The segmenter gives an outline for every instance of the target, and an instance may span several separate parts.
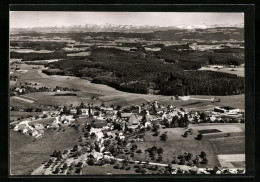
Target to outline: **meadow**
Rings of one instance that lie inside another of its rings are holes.
[[[98,104],[103,103],[109,106],[112,105],[119,105],[123,106],[136,105],[157,100],[161,104],[168,105],[172,105],[176,107],[190,108],[194,108],[207,107],[212,108],[215,106],[229,106],[241,109],[244,109],[245,105],[245,98],[244,94],[239,95],[225,96],[216,96],[222,101],[213,103],[209,102],[199,102],[196,100],[190,100],[186,101],[178,100],[172,100],[172,96],[168,96],[148,94],[141,94],[131,93],[120,91],[106,85],[92,83],[85,79],[81,79],[77,77],[71,76],[64,76],[54,75],[50,76],[45,74],[41,72],[42,67],[39,69],[33,69],[32,65],[21,64],[21,68],[29,71],[25,73],[16,72],[12,75],[17,75],[19,79],[17,85],[19,85],[19,82],[36,82],[43,86],[54,88],[57,86],[75,88],[81,90],[76,94],[79,96],[68,96],[54,97],[46,93],[32,93],[26,94],[26,96],[33,97],[37,99],[32,105],[36,104],[41,104],[43,105],[47,103],[54,105],[63,105],[77,104],[83,101],[84,102]],[[196,98],[209,99],[215,96],[193,95],[192,98]],[[18,101],[25,105],[29,104],[22,101]],[[13,104],[13,100],[11,96],[11,101]]]
[[[66,131],[59,131],[45,130],[43,137],[36,140],[30,137],[18,132],[10,131],[10,153],[11,175],[20,175],[29,174],[33,170],[41,165],[44,160],[49,160],[50,156],[54,150],[59,150],[63,153],[63,150],[72,148],[76,144],[78,143],[77,140],[81,134],[81,132],[77,133],[74,128],[66,128]]]

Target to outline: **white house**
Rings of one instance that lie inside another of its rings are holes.
[[[32,136],[36,136],[38,133],[35,129],[32,133]]]
[[[24,128],[22,132],[24,133],[22,134],[27,134],[28,130],[27,128]]]

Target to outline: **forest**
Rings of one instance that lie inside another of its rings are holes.
[[[149,51],[145,53],[141,51],[134,52],[129,52],[113,48],[98,48],[93,50],[90,56],[74,58],[67,58],[64,60],[47,64],[49,69],[45,71],[48,74],[53,74],[59,69],[61,74],[68,75],[74,75],[80,77],[89,77],[93,78],[92,82],[106,84],[119,90],[136,93],[149,93],[167,95],[226,95],[243,94],[245,91],[244,78],[232,74],[209,71],[198,71],[197,68],[207,64],[214,59],[207,54],[204,55],[195,51],[179,51],[173,52],[175,59],[178,58],[176,63],[174,62],[170,63],[159,61],[158,56]],[[221,53],[223,59],[228,59],[231,53]],[[163,58],[164,52],[159,52]],[[192,56],[193,60],[189,60]],[[243,62],[239,60],[239,64]]]

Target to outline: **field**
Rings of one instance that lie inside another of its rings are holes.
[[[30,112],[16,111],[10,111],[10,120],[13,120],[14,118],[14,120],[21,117],[22,116],[27,117],[25,116],[33,115],[31,116],[36,116],[42,114],[39,112]]]
[[[74,129],[70,128],[66,128],[65,132],[61,131],[57,132],[57,131],[46,130],[43,137],[37,140],[33,140],[33,139],[22,134],[14,131],[10,131],[10,149],[11,157],[10,155],[11,173],[13,175],[22,175],[27,174],[37,167],[39,167],[44,160],[48,160],[50,156],[54,150],[61,150],[62,153],[64,149],[72,148],[76,143],[77,145],[77,140],[81,133],[77,133]]]
[[[92,166],[86,165],[83,167],[83,171],[82,174],[85,175],[104,175],[108,174],[106,175],[113,174],[136,174],[135,169],[134,167],[133,169],[133,165],[128,165],[131,166],[131,170],[117,169],[113,168],[113,165],[111,165],[107,164],[109,165],[99,166]]]
[[[222,72],[226,73],[235,74],[238,76],[244,77],[245,76],[245,72],[244,68],[239,67],[237,68],[230,68],[224,67],[226,68],[219,69],[208,67],[203,67],[198,70],[206,70],[215,71]]]
[[[190,125],[189,128],[175,128],[159,129],[160,135],[158,136],[153,136],[154,132],[150,131],[146,132],[144,142],[134,142],[137,144],[138,148],[143,150],[143,153],[140,154],[136,153],[134,158],[137,160],[147,161],[147,160],[151,161],[151,159],[148,154],[149,153],[144,153],[145,150],[154,146],[163,148],[164,150],[163,158],[161,163],[167,164],[173,160],[173,156],[183,155],[185,151],[186,152],[190,152],[194,155],[199,155],[201,151],[206,152],[209,163],[206,165],[199,164],[200,167],[221,166],[216,155],[233,154],[244,154],[245,152],[244,124],[200,124],[196,125]],[[205,130],[207,129],[216,129],[224,133],[236,133],[241,132],[240,136],[228,137],[219,137],[217,136],[207,139],[206,138],[200,141],[195,139],[199,133],[198,130]],[[167,132],[168,139],[165,141],[161,141],[159,136],[164,133]],[[192,129],[193,134],[186,137],[181,136],[189,129]]]
[[[245,105],[244,95],[222,96],[216,96],[222,101],[213,103],[207,101],[187,100],[189,101],[176,100],[172,100],[171,96],[167,96],[147,94],[140,94],[130,93],[119,91],[111,87],[105,85],[99,84],[90,83],[90,81],[76,77],[70,76],[61,76],[57,75],[49,76],[43,73],[42,73],[40,69],[32,69],[33,65],[28,65],[22,64],[20,68],[28,70],[30,71],[24,73],[17,72],[13,73],[19,77],[19,82],[35,82],[40,83],[41,86],[47,86],[53,88],[57,86],[75,88],[82,91],[78,92],[77,91],[78,97],[72,96],[64,98],[60,97],[59,98],[50,96],[46,94],[38,93],[25,94],[27,96],[39,99],[34,103],[43,104],[49,103],[54,105],[71,104],[73,97],[73,104],[77,104],[81,102],[90,102],[95,104],[99,104],[103,102],[107,105],[119,105],[123,106],[134,105],[145,103],[148,101],[152,101],[156,100],[160,103],[166,105],[172,105],[176,107],[190,108],[205,109],[211,109],[215,106],[226,106],[226,105],[240,109],[244,109]],[[194,98],[210,99],[215,96],[203,96],[199,95],[190,97]],[[15,101],[24,105],[29,104],[22,101]],[[92,100],[91,98],[94,96],[96,99]],[[11,106],[13,99],[11,96]]]
[[[70,57],[71,56],[89,56],[90,54],[89,50],[88,52],[80,52],[69,54],[66,55]]]

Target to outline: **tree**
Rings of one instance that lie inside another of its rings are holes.
[[[166,141],[168,137],[167,134],[166,135],[165,133],[161,135],[161,139],[162,141]]]
[[[159,148],[158,150],[158,154],[163,154],[164,151],[163,148]]]
[[[153,134],[153,136],[158,136],[160,133],[158,130],[154,132],[156,133]]]
[[[90,137],[93,139],[97,138],[96,137],[96,134],[95,133],[91,133]]]
[[[136,144],[132,145],[132,146],[130,150],[135,151],[137,149],[137,145]]]
[[[61,113],[66,114],[67,114],[68,110],[66,106],[63,107],[63,112]]]
[[[177,164],[178,163],[178,159],[175,157],[174,156],[172,163],[173,164]]]
[[[77,109],[77,113],[75,114],[80,115],[82,114],[82,113],[81,109],[79,108],[81,107],[77,107],[76,111]]]
[[[185,161],[186,162],[184,158],[182,158],[181,160],[180,158],[179,164],[181,165],[185,165]]]
[[[135,152],[138,153],[142,153],[142,149],[139,149]]]
[[[76,145],[73,147],[73,151],[78,151],[78,145]]]
[[[89,158],[87,161],[87,164],[91,166],[95,164],[95,160],[93,158]]]
[[[119,111],[118,110],[117,115],[120,119],[121,117],[121,112]]]
[[[85,106],[83,102],[82,101],[79,107],[81,109],[85,108]]]
[[[187,137],[188,136],[188,132],[186,131],[183,136],[183,137]]]
[[[203,135],[202,134],[198,134],[197,139],[198,140],[202,140],[203,139]]]
[[[201,113],[200,115],[200,119],[204,121],[205,119],[206,121],[206,114],[205,113]]]
[[[76,168],[75,173],[81,173],[82,169],[83,168]]]
[[[203,151],[201,151],[200,157],[202,158],[206,158],[206,153]]]
[[[64,170],[66,170],[68,167],[67,163],[64,163],[63,167],[61,168]]]
[[[157,157],[159,158],[156,159],[157,162],[161,162],[162,160],[162,156],[161,155]]]
[[[87,138],[90,136],[89,132],[87,130],[84,134],[84,137]]]
[[[184,157],[186,161],[192,160],[191,159],[193,155],[192,153],[187,153]]]
[[[120,167],[119,163],[118,165],[117,163],[114,167],[115,169],[119,169]]]
[[[208,160],[205,156],[205,158],[203,158],[201,163],[204,164],[208,164]]]

